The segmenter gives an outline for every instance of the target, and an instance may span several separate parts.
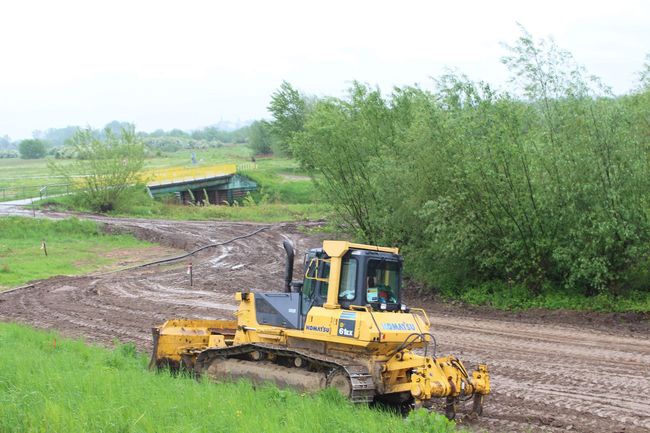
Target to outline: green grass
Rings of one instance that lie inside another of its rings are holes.
[[[308,174],[299,169],[297,162],[284,158],[270,158],[257,160],[257,169],[247,170],[242,173],[258,183],[261,187],[259,191],[253,195],[256,200],[260,201],[278,202],[292,204],[298,204],[319,203],[321,200],[321,196],[310,179],[302,179]]]
[[[524,287],[518,286],[510,286],[501,282],[493,282],[471,287],[457,291],[443,291],[443,296],[450,299],[458,299],[471,305],[484,305],[503,310],[524,310],[534,308],[575,310],[584,311],[615,312],[650,312],[650,292],[632,290],[619,296],[602,293],[588,298],[582,294],[561,293],[557,291],[549,289],[536,296]]]
[[[161,168],[177,166],[192,166],[191,161],[192,152],[196,155],[197,165],[201,166],[225,163],[234,163],[238,164],[251,161],[251,149],[244,145],[226,145],[218,148],[200,149],[187,149],[174,152],[155,152],[154,156],[147,158],[145,162],[145,169],[156,168]]]
[[[316,221],[326,218],[330,210],[329,206],[321,204],[299,204],[265,203],[256,205],[230,206],[217,205],[205,206],[183,206],[155,202],[149,206],[140,206],[132,208],[125,212],[116,212],[111,215],[128,217],[159,218],[178,220],[215,220],[261,222],[271,223],[278,222],[303,221]]]
[[[264,222],[268,223],[298,221],[315,221],[327,218],[331,211],[331,207],[325,204],[305,204],[295,203],[291,204],[277,203],[256,203],[248,202],[241,205],[231,206],[221,205],[199,206],[189,206],[167,203],[152,199],[143,192],[137,192],[115,210],[107,214],[111,216],[158,219],[208,221],[212,220],[235,221]],[[75,196],[58,197],[36,202],[38,207],[54,210],[65,210],[86,211],[90,210],[76,202]]]
[[[129,235],[109,235],[103,233],[97,223],[90,221],[83,221],[73,218],[57,221],[19,217],[1,217],[0,222],[0,289],[21,284],[31,280],[45,278],[56,275],[82,274],[110,264],[116,260],[104,256],[114,250],[141,248],[152,244],[140,241]],[[48,256],[46,257],[41,247],[41,240],[46,240]]]
[[[387,412],[362,406],[354,406],[331,390],[310,396],[266,386],[255,389],[247,382],[215,384],[204,381],[200,383],[188,377],[173,377],[165,373],[154,373],[146,370],[147,358],[136,352],[133,345],[122,345],[112,350],[87,345],[80,341],[64,339],[53,333],[40,332],[18,325],[0,323],[0,432],[154,432],[158,433],[171,432],[261,432],[368,432],[452,432],[456,426],[440,415],[417,411],[405,419]]]

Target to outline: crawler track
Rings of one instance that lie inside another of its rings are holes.
[[[206,350],[197,357],[195,371],[200,374],[209,371],[212,364],[231,358],[246,360],[251,359],[251,353],[257,353],[261,354],[260,360],[274,359],[274,364],[284,366],[288,375],[297,370],[303,370],[316,373],[322,373],[325,378],[337,370],[341,370],[346,373],[351,385],[350,400],[356,403],[372,403],[375,393],[375,387],[370,373],[367,367],[350,358],[335,357],[323,355],[297,349],[281,349],[271,345],[257,343],[255,344],[247,344],[224,348]],[[292,368],[291,363],[296,357],[300,357],[305,363],[305,367],[301,369]],[[262,380],[274,381],[271,378],[267,379],[262,377]]]

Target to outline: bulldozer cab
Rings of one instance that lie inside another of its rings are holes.
[[[310,249],[305,255],[303,282],[291,281],[293,265],[293,247],[285,243],[287,254],[287,268],[285,274],[285,292],[275,293],[256,293],[255,300],[257,323],[295,329],[303,329],[308,313],[314,307],[323,307],[332,309],[351,309],[355,306],[370,306],[373,310],[384,311],[398,311],[401,307],[401,281],[402,259],[397,253],[397,249],[383,248],[337,241],[324,241],[325,248]]]
[[[341,308],[348,309],[352,306],[364,306],[369,305],[376,310],[394,311],[399,309],[401,305],[401,282],[402,258],[398,254],[360,249],[349,249],[340,260],[340,274],[338,280],[339,286],[331,288],[336,292],[337,303]],[[305,271],[302,289],[302,297],[301,314],[305,317],[311,307],[324,305],[327,301],[330,281],[331,259],[323,249],[313,249],[306,253],[304,265]]]

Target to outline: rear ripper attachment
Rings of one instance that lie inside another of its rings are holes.
[[[290,242],[284,241],[287,258],[283,292],[237,292],[235,297],[239,304],[235,320],[171,320],[153,329],[154,347],[150,367],[185,369],[217,381],[247,379],[256,383],[270,381],[279,386],[310,393],[331,386],[355,403],[385,402],[405,408],[433,407],[441,398],[447,417],[453,419],[461,403],[473,400],[471,414],[482,414],[484,398],[490,393],[490,379],[487,366],[481,363],[470,374],[459,359],[453,356],[436,357],[435,340],[429,332],[431,325],[425,310],[409,307],[401,302],[401,281],[402,259],[397,249],[337,241],[325,241],[322,248],[311,249],[304,256],[302,281],[292,281],[294,249]]]

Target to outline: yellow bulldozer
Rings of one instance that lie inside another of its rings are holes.
[[[281,386],[308,392],[331,386],[355,403],[379,402],[396,406],[403,409],[442,406],[448,418],[454,419],[460,403],[472,399],[470,413],[481,415],[484,397],[490,392],[490,379],[486,365],[480,364],[470,373],[459,359],[453,356],[437,357],[435,338],[430,332],[430,321],[424,309],[408,307],[401,302],[402,262],[398,249],[336,241],[324,241],[322,248],[311,249],[305,253],[303,281],[292,281],[294,253],[291,243],[284,241],[287,257],[284,292],[266,293],[243,291],[234,294],[240,306],[235,313],[236,320],[170,320],[152,330],[154,339],[151,368],[185,369],[215,381],[245,378],[257,383],[269,381]]]

